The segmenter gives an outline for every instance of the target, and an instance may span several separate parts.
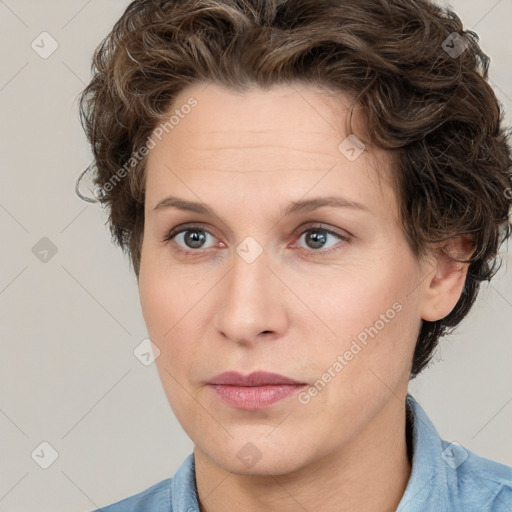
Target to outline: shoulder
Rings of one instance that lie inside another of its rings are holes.
[[[411,414],[407,414],[407,422],[411,425],[412,451],[412,469],[410,478],[399,508],[399,512],[429,512],[433,510],[447,510],[461,512],[512,512],[512,467],[481,456],[456,442],[447,441],[442,438],[423,408],[412,396],[407,395],[407,407]]]
[[[464,459],[455,470],[455,479],[456,487],[452,485],[453,492],[457,494],[468,508],[478,503],[482,512],[508,512],[512,510],[512,467],[481,456],[465,448],[443,440],[443,445],[448,454],[453,452],[454,445]]]
[[[141,492],[111,505],[97,509],[92,512],[169,512],[185,510],[199,510],[195,480],[195,461],[193,453],[187,456],[178,469],[173,477],[161,481]]]
[[[171,485],[172,479],[168,478],[153,485],[145,490],[111,505],[97,509],[92,512],[146,512],[150,510],[153,512],[169,512],[171,509]]]
[[[443,439],[420,404],[411,395],[407,396],[407,403],[412,413],[412,433],[413,455],[411,476],[399,510],[405,512],[411,510],[419,511],[444,510],[467,512],[512,512],[512,467],[479,455],[456,442],[451,442]]]

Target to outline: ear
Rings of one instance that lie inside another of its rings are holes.
[[[444,318],[453,310],[461,295],[465,284],[469,263],[461,263],[455,260],[469,259],[474,250],[473,240],[466,236],[461,236],[450,239],[435,246],[432,250],[430,259],[426,267],[427,277],[424,282],[423,291],[422,319],[433,322]]]

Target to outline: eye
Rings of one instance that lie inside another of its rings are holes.
[[[162,240],[163,244],[173,240],[176,246],[176,251],[187,255],[196,256],[200,255],[202,251],[214,247],[215,244],[208,246],[207,243],[208,236],[215,240],[214,235],[204,228],[193,226],[183,226],[179,229],[175,228]],[[306,255],[318,255],[333,252],[330,250],[325,250],[337,245],[336,240],[345,242],[349,242],[349,237],[319,226],[313,226],[301,232],[296,244],[303,238],[307,246],[301,248],[313,250]],[[329,238],[334,238],[333,243],[328,244]]]
[[[207,249],[211,247],[205,247],[205,242],[208,237],[216,238],[208,231],[202,228],[188,226],[190,227],[183,227],[178,230],[173,230],[161,241],[165,243],[174,239],[178,246],[177,251],[186,254],[198,253],[202,249]],[[186,250],[187,248],[192,250]]]
[[[320,226],[315,226],[303,231],[298,240],[299,241],[304,238],[304,242],[308,245],[304,249],[314,249],[313,253],[308,254],[332,252],[330,251],[319,251],[319,249],[328,249],[337,245],[335,240],[332,245],[327,245],[330,236],[342,241],[348,242],[348,236],[344,236],[327,229]]]

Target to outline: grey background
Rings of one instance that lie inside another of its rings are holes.
[[[79,122],[76,97],[89,80],[92,52],[127,6],[129,1],[56,1],[0,0],[1,66],[0,70],[1,148],[0,218],[2,247],[0,265],[0,512],[34,511],[83,512],[120,500],[172,475],[193,447],[171,412],[154,366],[144,366],[132,352],[147,335],[138,299],[137,282],[126,257],[111,242],[102,208],[82,201],[74,194],[75,179],[93,158]],[[512,348],[509,321],[512,311],[512,274],[506,271],[511,259],[509,251],[493,284],[482,288],[477,305],[455,334],[443,340],[436,354],[436,364],[410,384],[410,391],[426,410],[444,439],[456,441],[483,456],[512,465]],[[512,106],[512,48],[509,24],[512,17],[512,0],[458,0],[451,3],[466,25],[480,34],[482,47],[492,57],[491,80],[511,120]],[[44,30],[58,42],[57,50],[44,60],[30,46]],[[38,251],[43,237],[49,238],[58,251],[43,262]],[[58,452],[58,459],[46,470],[37,465],[50,457],[50,450],[38,446],[45,440]]]

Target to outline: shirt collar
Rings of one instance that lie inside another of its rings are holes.
[[[193,453],[190,453],[185,459],[171,480],[171,512],[200,512],[198,501],[197,488],[195,477],[195,462]]]
[[[406,408],[412,429],[412,469],[406,489],[396,512],[403,512],[417,510],[443,510],[442,504],[448,503],[447,469],[446,464],[442,457],[443,447],[442,440],[438,432],[424,410],[411,394],[407,394],[406,401]],[[437,491],[432,493],[433,486]]]

